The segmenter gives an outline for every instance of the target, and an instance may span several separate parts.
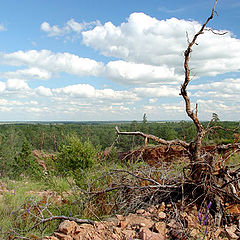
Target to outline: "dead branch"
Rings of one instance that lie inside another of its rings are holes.
[[[213,18],[215,12],[215,8],[217,4],[218,0],[215,0],[214,6],[213,6],[211,14],[202,26],[200,30],[195,34],[191,42],[189,43],[187,48],[184,53],[185,60],[184,61],[185,78],[184,82],[181,87],[180,94],[183,98],[185,102],[185,108],[187,115],[191,118],[195,125],[197,129],[197,136],[192,148],[193,157],[192,161],[198,161],[200,158],[200,151],[202,143],[202,141],[206,133],[203,126],[202,125],[199,120],[197,114],[197,110],[194,114],[194,112],[191,108],[191,102],[189,97],[187,93],[187,87],[190,81],[190,75],[191,71],[189,66],[190,56],[191,51],[192,53],[192,48],[194,44],[195,44],[198,37],[200,35],[204,33],[204,30],[209,21]]]
[[[53,217],[48,217],[50,218],[43,219],[33,226],[30,230],[31,230],[42,224],[55,220],[66,220],[73,221],[79,224],[89,224],[94,225],[94,221],[87,219],[81,219],[73,217],[61,216],[51,216]]]
[[[178,139],[173,140],[169,141],[163,139],[150,134],[146,134],[138,131],[139,132],[120,132],[117,126],[115,128],[117,132],[118,135],[127,135],[140,136],[146,139],[149,139],[154,141],[160,144],[167,145],[180,145],[184,147],[184,148],[188,148],[190,144]]]
[[[216,32],[210,28],[206,28],[205,30],[207,31],[211,31],[213,34],[218,35],[224,35],[228,33],[227,31],[225,32]]]

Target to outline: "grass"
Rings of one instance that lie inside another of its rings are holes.
[[[7,239],[10,233],[10,229],[16,228],[23,232],[25,236],[24,230],[25,230],[31,227],[33,223],[31,213],[31,211],[29,216],[23,217],[25,213],[26,215],[27,206],[33,206],[34,204],[40,208],[44,206],[45,202],[42,206],[40,201],[44,198],[43,193],[47,190],[49,195],[54,191],[60,200],[64,192],[70,192],[70,188],[69,181],[63,178],[54,177],[50,181],[46,182],[42,180],[38,181],[34,181],[30,179],[24,179],[17,181],[10,180],[6,178],[0,180],[0,186],[2,185],[6,187],[5,191],[1,191],[0,198],[0,239]],[[79,210],[75,206],[71,206],[71,202],[75,199],[68,194],[65,198],[66,204],[59,204],[59,206],[55,203],[49,203],[48,210],[50,210],[53,215],[68,215],[70,211],[73,214]],[[58,223],[54,222],[49,227],[45,229],[44,233],[51,233],[56,227]],[[36,231],[35,234],[40,237],[39,231]],[[47,217],[47,212],[44,212],[45,216]],[[33,231],[30,233],[34,233],[34,230]]]

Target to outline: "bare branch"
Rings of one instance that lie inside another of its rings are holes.
[[[227,31],[225,32],[216,32],[210,28],[206,28],[205,30],[207,31],[211,31],[213,34],[218,35],[224,35],[228,33]]]
[[[216,0],[213,7],[211,14],[206,21],[202,26],[200,30],[197,32],[193,38],[193,39],[189,44],[185,52],[184,53],[185,59],[184,63],[185,75],[185,80],[182,86],[181,87],[181,91],[180,95],[182,95],[185,101],[186,109],[186,111],[188,115],[193,121],[195,124],[197,128],[198,132],[203,132],[203,127],[200,123],[196,113],[194,115],[194,113],[191,109],[191,104],[189,96],[188,98],[187,90],[186,90],[188,85],[190,81],[190,70],[189,66],[190,54],[192,51],[192,47],[195,43],[199,35],[203,34],[205,28],[209,21],[213,18],[215,10],[216,5],[218,1],[219,0]]]
[[[169,141],[163,139],[150,134],[146,134],[138,131],[139,132],[120,132],[117,126],[115,128],[117,132],[118,135],[129,135],[140,136],[146,139],[150,139],[160,144],[167,145],[180,145],[184,147],[184,148],[188,148],[189,147],[189,143],[186,142],[178,139],[173,140]]]
[[[79,224],[86,224],[84,223],[94,225],[94,221],[86,219],[81,219],[73,217],[61,216],[53,216],[45,219],[43,219],[33,226],[30,230],[34,229],[35,228],[40,225],[50,221],[57,220],[66,220],[73,221]]]

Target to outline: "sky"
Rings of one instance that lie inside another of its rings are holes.
[[[21,0],[0,0],[0,121],[90,121],[141,120],[145,112],[149,121],[165,120],[189,120],[185,112],[183,99],[179,94],[181,85],[184,80],[183,55],[188,43],[210,14],[214,0],[120,0]],[[206,31],[198,39],[190,58],[191,80],[188,90],[193,110],[197,102],[200,120],[210,120],[213,113],[217,113],[221,120],[240,120],[240,18],[240,0],[219,0],[214,18],[209,24]]]

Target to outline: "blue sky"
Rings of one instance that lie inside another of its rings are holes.
[[[179,88],[184,79],[183,64],[183,52],[187,45],[186,31],[190,39],[209,15],[214,2],[213,0],[196,0],[191,2],[183,0],[127,0],[118,1],[102,0],[43,0],[39,1],[29,0],[2,0],[0,7],[0,120],[74,120],[78,121],[95,120],[141,120],[145,112],[150,120],[183,120],[187,119],[182,98],[179,94]],[[206,31],[197,41],[198,45],[194,46],[190,64],[192,71],[192,81],[189,88],[193,108],[198,102],[200,119],[209,120],[213,112],[217,113],[222,120],[239,120],[240,104],[240,31],[239,27],[240,13],[240,2],[236,0],[219,0],[216,10],[218,15],[210,23],[208,27],[217,32],[228,32],[222,36],[214,34],[210,31]]]

